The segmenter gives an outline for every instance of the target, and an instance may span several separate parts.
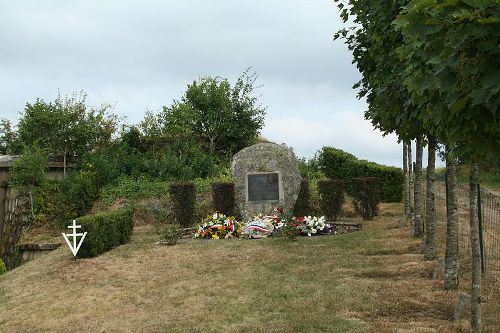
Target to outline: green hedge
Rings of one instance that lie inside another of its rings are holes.
[[[318,181],[318,189],[320,200],[320,205],[322,213],[328,218],[334,220],[332,221],[337,221],[340,217],[342,213],[342,206],[345,200],[344,192],[345,190],[345,182],[342,180],[322,179]]]
[[[213,205],[214,211],[222,213],[227,216],[235,216],[235,194],[234,183],[230,182],[218,182],[212,184],[212,195]]]
[[[176,183],[170,185],[170,193],[171,199],[173,206],[173,211],[174,217],[177,223],[183,227],[192,227],[195,223],[195,215],[196,193],[196,188],[194,182],[189,182],[185,183]]]
[[[352,194],[352,179],[357,178],[374,177],[379,178],[381,190],[381,198],[382,202],[400,202],[402,199],[404,175],[400,168],[387,166],[364,160],[359,160],[353,155],[342,150],[330,147],[324,147],[319,154],[319,163],[320,167],[328,178],[335,179],[343,179],[346,183],[347,193]]]
[[[295,216],[306,216],[312,214],[311,203],[311,196],[309,186],[309,181],[306,179],[302,179],[301,184],[300,190],[293,210]]]
[[[77,224],[82,226],[82,232],[88,232],[78,253],[78,257],[94,257],[104,252],[108,251],[117,246],[129,242],[133,229],[133,209],[121,209],[108,212],[87,215],[77,219]]]
[[[379,211],[380,197],[380,183],[378,178],[370,177],[364,178],[352,178],[353,194],[353,204],[355,212],[359,215],[361,215],[364,220],[371,220],[378,215]]]

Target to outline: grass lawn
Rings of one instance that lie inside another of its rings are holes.
[[[150,225],[137,227],[130,242],[96,258],[73,260],[68,247],[62,247],[45,256],[0,276],[0,332],[288,332],[456,332],[467,328],[467,320],[455,324],[451,321],[458,293],[442,290],[442,281],[431,280],[434,263],[424,261],[418,251],[420,240],[408,238],[409,229],[397,229],[400,205],[384,206],[380,218],[365,225],[362,231],[344,235],[317,237],[302,237],[296,242],[288,242],[278,239],[248,240],[182,240],[174,247],[153,245],[159,239]],[[498,304],[493,304],[491,295],[486,294],[483,301],[484,317],[488,330],[495,331],[493,320],[497,314]],[[462,285],[466,291],[469,287],[465,276]]]

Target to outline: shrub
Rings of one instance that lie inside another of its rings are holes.
[[[93,203],[98,197],[99,190],[95,182],[96,176],[96,172],[79,170],[71,173],[63,179],[60,187],[65,204],[73,207],[77,216],[84,216],[92,206]]]
[[[213,207],[214,211],[219,212],[227,216],[233,216],[235,208],[235,194],[234,183],[230,182],[220,182],[218,183],[213,183],[212,188],[212,193]]]
[[[196,224],[200,223],[207,215],[213,212],[213,205],[210,199],[210,195],[204,194],[197,194],[196,196],[194,220]]]
[[[115,184],[111,184],[104,186],[101,190],[101,199],[104,204],[109,205],[113,203],[118,198],[122,199],[135,200],[146,198],[159,198],[165,196],[167,193],[168,183],[164,181],[142,177],[137,178],[125,176],[121,176]]]
[[[399,202],[402,200],[403,186],[403,171],[399,168],[382,165],[372,162],[357,159],[355,156],[336,148],[328,147],[324,147],[319,156],[319,164],[326,176],[332,179],[341,179],[345,181],[347,193],[353,195],[353,189],[352,178],[373,177],[379,178],[381,190],[381,200],[385,202]]]
[[[7,270],[7,269],[2,259],[0,259],[0,275],[4,274]]]
[[[133,229],[132,209],[128,208],[107,212],[88,215],[77,219],[77,224],[82,226],[81,232],[88,232],[78,253],[78,257],[94,257],[115,247],[122,244],[127,243],[130,239]]]
[[[298,195],[296,203],[295,203],[293,211],[295,216],[304,216],[310,214],[311,214],[311,210],[310,197],[309,181],[306,179],[302,179],[301,184],[300,191]]]
[[[9,184],[22,187],[27,186],[38,186],[45,182],[46,178],[45,175],[45,171],[47,168],[47,156],[46,151],[35,145],[33,146],[28,146],[24,147],[24,151],[21,157],[13,162],[10,174]]]
[[[175,221],[179,224],[184,227],[189,227],[194,225],[195,215],[196,189],[194,183],[191,182],[187,183],[175,183],[170,185],[170,195],[173,206],[173,213]]]
[[[353,204],[355,212],[363,217],[364,220],[371,220],[377,215],[379,211],[380,197],[380,183],[378,178],[372,177],[368,177],[364,178],[353,178],[353,190],[352,188],[353,196]]]
[[[176,244],[178,239],[181,235],[181,231],[179,225],[177,224],[172,224],[166,226],[163,233],[163,238],[166,244],[169,245],[174,245]]]
[[[340,217],[342,213],[342,206],[345,200],[344,194],[345,188],[345,182],[342,180],[323,179],[318,181],[318,189],[320,201],[320,207],[323,214],[327,217],[333,219],[333,221],[337,221]]]
[[[299,235],[300,235],[301,231],[299,228],[298,222],[294,220],[290,219],[291,220],[284,220],[284,224],[279,230],[279,234],[277,235],[283,237],[287,240],[291,241],[295,241]]]

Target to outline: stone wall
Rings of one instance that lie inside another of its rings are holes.
[[[16,246],[21,236],[23,226],[27,225],[31,208],[29,193],[23,192],[9,187],[5,184],[0,185],[0,205],[3,209],[0,216],[0,257],[4,262],[8,269],[14,268],[17,264],[19,259],[16,250]]]

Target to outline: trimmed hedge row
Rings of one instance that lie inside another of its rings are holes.
[[[382,202],[400,202],[402,199],[404,174],[400,168],[393,167],[382,165],[364,160],[359,160],[353,155],[342,150],[330,147],[324,147],[320,153],[319,158],[319,163],[320,167],[328,178],[335,179],[341,179],[345,181],[347,193],[353,196],[353,178],[368,177],[374,177],[380,179],[381,195]]]
[[[333,221],[337,221],[341,217],[342,211],[342,206],[345,200],[344,192],[345,190],[345,182],[342,180],[322,179],[318,181],[318,190],[320,198],[320,206],[321,210],[326,217],[333,220]]]
[[[364,220],[371,220],[378,215],[379,211],[380,197],[380,183],[378,178],[370,177],[364,178],[352,178],[352,187],[353,205],[356,213],[362,216]]]
[[[134,225],[133,220],[133,209],[128,208],[101,213],[87,215],[77,219],[77,224],[82,225],[81,232],[88,232],[78,253],[78,257],[86,258],[93,257],[110,250],[117,246],[128,242],[132,234]]]
[[[220,182],[218,183],[212,183],[212,193],[213,207],[214,211],[222,213],[227,216],[235,216],[235,194],[234,183],[230,182]]]
[[[294,207],[293,211],[295,216],[305,216],[311,214],[310,192],[309,185],[309,181],[306,179],[302,179],[301,184],[300,190],[296,201]]]
[[[194,182],[187,182],[183,183],[175,183],[170,185],[170,194],[172,202],[173,208],[173,212],[174,218],[177,223],[183,227],[192,227],[195,223],[195,216],[196,194],[196,188]]]

